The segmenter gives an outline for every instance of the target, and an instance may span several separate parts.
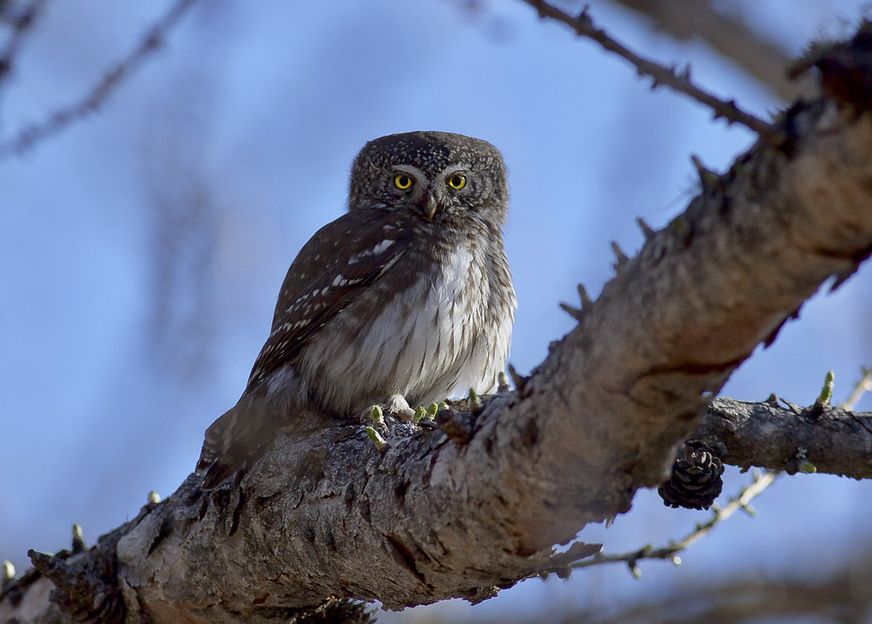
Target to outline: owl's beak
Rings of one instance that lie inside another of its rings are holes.
[[[432,221],[438,207],[437,201],[432,194],[428,194],[425,201],[422,206],[422,210],[425,217],[428,221]]]

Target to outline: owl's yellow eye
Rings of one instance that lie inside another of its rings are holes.
[[[447,178],[447,182],[450,187],[456,190],[460,190],[466,186],[466,178],[464,175],[456,173]]]
[[[407,174],[400,173],[395,175],[393,179],[394,185],[397,189],[405,191],[411,188],[413,184],[413,178]]]

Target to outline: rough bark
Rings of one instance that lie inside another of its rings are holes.
[[[454,442],[442,431],[391,425],[385,446],[376,447],[361,426],[312,419],[311,426],[278,437],[273,448],[240,481],[207,495],[192,474],[168,501],[150,506],[87,553],[65,557],[32,556],[35,565],[61,589],[55,598],[71,612],[95,604],[102,613],[117,613],[118,603],[130,622],[143,617],[155,622],[269,622],[287,620],[295,608],[316,605],[333,596],[380,600],[389,609],[459,597],[481,600],[547,566],[553,544],[569,542],[583,526],[627,511],[637,488],[658,485],[666,475],[677,446],[700,426],[700,414],[729,376],[760,343],[772,340],[780,327],[827,279],[848,277],[872,251],[872,115],[866,46],[853,51],[863,69],[828,67],[851,101],[823,97],[793,107],[778,123],[784,139],[780,145],[757,144],[721,176],[712,176],[682,215],[651,236],[635,259],[619,260],[617,275],[605,286],[598,300],[579,313],[580,325],[554,345],[549,356],[516,391],[492,398],[470,421],[465,443]],[[3,596],[0,618],[16,613]]]
[[[791,472],[805,470],[862,479],[872,478],[872,414],[851,412],[831,406],[812,406],[802,409],[792,404],[775,400],[753,404],[719,397],[709,408],[694,436],[709,442],[720,453],[721,459],[727,463],[744,468],[754,466]]]

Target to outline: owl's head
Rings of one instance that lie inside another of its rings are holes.
[[[423,219],[437,223],[454,222],[472,217],[487,223],[501,225],[506,218],[507,190],[505,167],[500,153],[494,146],[483,140],[458,134],[430,131],[418,131],[385,136],[368,142],[356,157],[352,168],[349,196],[349,210],[356,210],[377,208],[393,210],[414,211]]]

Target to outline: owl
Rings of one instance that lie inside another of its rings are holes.
[[[406,412],[410,406],[427,405],[473,389],[480,393],[494,391],[508,355],[516,300],[501,234],[507,211],[507,177],[501,153],[486,141],[458,134],[419,131],[385,136],[366,143],[353,162],[346,213],[320,229],[297,254],[282,284],[269,337],[257,358],[240,401],[208,428],[197,470],[204,471],[204,488],[213,487],[231,474],[249,466],[276,435],[279,426],[301,408],[312,407],[338,417],[356,417],[373,404],[387,404],[393,411]]]

